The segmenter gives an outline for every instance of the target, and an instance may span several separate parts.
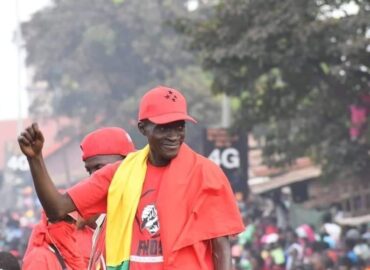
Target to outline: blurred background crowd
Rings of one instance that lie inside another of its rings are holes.
[[[304,223],[294,227],[289,221],[289,206],[283,206],[284,211],[279,211],[277,207],[266,208],[262,206],[271,199],[254,198],[249,200],[247,204],[243,201],[239,201],[246,225],[245,231],[237,236],[232,241],[232,254],[236,270],[258,269],[368,269],[370,262],[370,224],[364,224],[357,226],[340,225],[334,222],[334,217],[341,214],[335,207],[321,215],[320,221],[314,224]]]
[[[284,199],[277,202],[275,198],[268,196],[258,196],[252,195],[245,199],[241,193],[236,192],[235,195],[246,226],[244,231],[231,239],[232,256],[235,270],[242,270],[259,269],[263,270],[296,269],[368,269],[370,265],[370,223],[365,223],[358,225],[341,225],[335,222],[335,218],[342,215],[341,210],[334,206],[322,212],[311,219],[314,223],[297,223],[291,220],[292,216],[290,209],[291,203],[289,192],[288,191]],[[23,196],[14,208],[1,212],[0,217],[1,232],[0,237],[0,251],[9,251],[21,261],[27,246],[29,236],[34,225],[39,221],[41,207],[30,186],[21,190]],[[303,215],[313,215],[308,212]]]

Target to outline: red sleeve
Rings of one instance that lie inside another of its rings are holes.
[[[67,190],[68,195],[70,196],[76,207],[78,211],[82,217],[87,218],[97,214],[106,213],[107,205],[107,196],[110,184],[117,169],[122,161],[118,161],[118,162],[111,164],[105,166],[91,175],[90,177],[79,183]]]
[[[194,202],[191,206],[191,213],[188,218],[187,223],[182,227],[181,235],[177,238],[177,242],[174,246],[175,250],[188,246],[200,241],[209,240],[220,237],[234,235],[242,232],[245,228],[242,221],[241,215],[237,206],[236,200],[228,180],[221,169],[217,165],[210,161],[203,162],[203,166],[198,175],[203,178],[196,179],[196,174],[193,181],[201,180],[201,186]]]

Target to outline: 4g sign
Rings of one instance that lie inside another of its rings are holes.
[[[246,192],[247,188],[247,136],[240,133],[238,134],[230,134],[227,129],[217,128],[210,128],[205,130],[203,154],[207,157],[221,167],[228,178],[234,191],[239,191]]]
[[[214,162],[219,166],[220,166],[229,170],[232,169],[236,169],[240,168],[240,154],[238,149],[232,147],[223,149],[216,148],[209,154],[208,158]]]
[[[29,169],[29,167],[26,156],[22,155],[12,155],[8,160],[6,164],[8,168],[12,170],[13,171],[22,171],[22,172],[30,170]]]

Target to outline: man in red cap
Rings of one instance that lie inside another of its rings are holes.
[[[76,270],[87,269],[92,248],[93,229],[87,225],[95,225],[95,218],[86,221],[77,216],[76,212],[69,213],[63,220],[55,223],[50,223],[43,211],[41,220],[33,229],[23,261],[23,269],[26,270],[38,269],[36,270],[48,269],[52,270],[63,269],[69,269]],[[135,150],[134,144],[126,131],[120,128],[114,127],[109,127],[96,130],[88,134],[81,142],[82,158],[85,164],[86,171],[90,174],[103,167],[108,164],[123,160],[129,153]],[[104,245],[96,247],[96,243],[94,249],[100,259],[103,252]],[[101,232],[103,240],[105,232]],[[102,222],[97,227],[103,227]],[[98,260],[90,264],[101,262]],[[95,236],[96,240],[100,236]],[[104,264],[104,260],[100,263]]]
[[[147,139],[148,145],[142,149],[129,155],[124,161],[106,166],[92,175],[88,180],[62,194],[57,191],[48,175],[42,156],[43,137],[36,123],[25,130],[18,139],[22,152],[27,156],[38,196],[49,218],[56,220],[62,218],[69,212],[76,210],[85,218],[103,212],[107,212],[107,227],[106,252],[108,269],[124,270],[130,268],[130,270],[170,270],[174,269],[193,270],[201,269],[232,270],[231,254],[228,236],[241,232],[244,228],[229,182],[219,167],[209,160],[196,153],[185,144],[185,121],[197,122],[187,112],[186,99],[177,89],[160,86],[147,92],[142,98],[139,109],[138,126],[139,130]],[[84,191],[86,196],[79,196]]]

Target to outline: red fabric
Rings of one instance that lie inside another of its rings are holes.
[[[350,106],[351,116],[351,120],[350,135],[351,139],[355,139],[359,138],[366,122],[367,118],[367,110],[364,106],[352,105]]]
[[[314,242],[316,241],[315,234],[314,230],[308,225],[306,224],[304,224],[300,226],[305,232],[307,236],[307,238],[310,242]]]
[[[351,115],[351,123],[354,125],[361,125],[365,123],[366,119],[366,108],[362,106],[360,106],[352,105],[351,107],[350,105]]]
[[[106,213],[107,207],[107,196],[110,184],[117,169],[122,161],[118,161],[115,163],[106,165],[102,168],[94,173],[87,179],[70,188],[67,192],[73,201],[78,211],[83,218],[88,218],[97,214]]]
[[[164,269],[211,269],[211,246],[208,240],[222,236],[238,234],[245,229],[234,196],[227,178],[219,167],[211,161],[191,150],[187,145],[183,144],[177,157],[171,161],[168,171],[163,178],[157,201],[159,219],[161,223],[161,231],[166,233],[161,237],[164,257]]]
[[[22,270],[62,270],[62,268],[57,258],[54,253],[50,250],[49,250],[47,246],[35,246],[26,254],[28,255],[24,257],[22,265]],[[67,269],[70,270],[70,268]]]
[[[168,167],[175,167],[163,177],[157,201],[159,219],[161,223],[161,231],[165,232],[165,240],[162,234],[162,246],[164,257],[164,266],[165,270],[180,269],[212,269],[211,245],[208,240],[222,236],[236,234],[243,231],[244,227],[230,184],[222,171],[216,164],[192,151],[187,145],[183,144],[177,157],[173,159]],[[84,217],[106,212],[106,202],[109,185],[120,162],[118,162],[112,165],[107,165],[92,175],[90,179],[81,183],[68,191],[80,214]]]
[[[163,124],[172,122],[180,120],[188,120],[193,122],[197,122],[192,117],[188,115],[187,110],[187,106],[185,98],[178,90],[171,88],[163,86],[158,86],[150,90],[142,97],[139,108],[139,114],[138,119],[141,120],[148,119],[152,122],[158,124]]]
[[[338,255],[336,251],[332,250],[331,251],[330,249],[326,251],[327,256],[334,262],[335,265],[338,261],[339,260]]]
[[[277,227],[273,225],[267,225],[265,229],[265,234],[278,234],[279,232]]]
[[[155,167],[148,162],[148,166],[140,200],[134,222],[133,227],[133,235],[132,240],[131,255],[137,258],[148,260],[144,263],[138,262],[134,258],[130,258],[130,270],[144,270],[148,269],[153,270],[163,270],[163,262],[149,262],[151,258],[160,259],[163,261],[162,246],[161,241],[160,220],[158,220],[157,210],[155,206],[156,204],[158,192],[163,174],[166,168],[167,167]]]
[[[24,263],[23,270],[50,269],[61,269],[60,264],[56,256],[49,248],[49,244],[54,244],[61,254],[65,262],[71,270],[77,270],[86,269],[87,265],[84,261],[83,256],[78,243],[76,241],[76,229],[75,225],[63,221],[55,223],[47,223],[46,214],[42,213],[41,221],[34,228],[32,232],[24,258]],[[59,268],[51,267],[53,268],[44,268],[55,264],[56,262],[59,266]],[[42,261],[46,264],[43,268],[38,268]],[[37,260],[32,260],[37,257]]]
[[[91,229],[87,226],[84,227],[86,228],[76,230],[76,239],[79,249],[81,252],[82,257],[84,261],[85,265],[88,265],[90,256],[91,255],[92,243],[93,230]]]
[[[135,147],[131,138],[129,134],[123,129],[116,127],[107,127],[98,129],[88,134],[82,141],[80,146],[82,150],[82,159],[85,161],[87,158],[98,155],[118,155],[127,156],[128,153],[135,151]]]

